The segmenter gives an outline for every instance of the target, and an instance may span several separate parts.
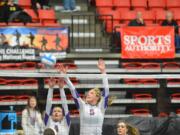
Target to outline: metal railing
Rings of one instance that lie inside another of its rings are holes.
[[[106,26],[104,22],[100,21],[101,18],[104,17],[108,18],[109,23],[111,24],[113,30],[113,16],[109,15],[104,15],[86,14],[74,14],[76,15],[72,15],[71,19],[72,19],[70,38],[70,51],[73,52],[100,52],[109,51],[111,48],[112,33],[106,33]]]

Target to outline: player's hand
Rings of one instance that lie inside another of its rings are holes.
[[[64,79],[63,78],[59,78],[57,82],[57,83],[60,89],[61,87],[61,89],[64,88],[65,82],[64,84]]]
[[[54,78],[50,78],[48,82],[49,88],[53,88],[54,87],[56,82]]]
[[[57,67],[59,67],[59,70],[61,74],[67,74],[68,67],[63,65],[64,64],[61,64]]]
[[[107,72],[104,70],[106,69],[104,60],[103,59],[99,59],[98,64],[97,65],[99,69],[102,74]]]

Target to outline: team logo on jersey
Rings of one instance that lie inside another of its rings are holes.
[[[95,114],[94,109],[90,109],[90,115],[94,115]]]

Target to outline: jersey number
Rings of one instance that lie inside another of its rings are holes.
[[[94,109],[90,109],[90,115],[94,115],[95,114]]]

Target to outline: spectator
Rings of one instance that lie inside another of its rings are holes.
[[[38,15],[38,9],[42,9],[46,7],[49,8],[49,0],[31,0],[31,6],[34,11],[38,17],[39,13]]]
[[[30,96],[32,97],[29,97],[27,107],[23,110],[22,115],[22,123],[21,123],[24,133],[24,135],[42,135],[44,126],[43,127],[43,123],[40,112],[38,110],[37,104],[37,100],[34,96]]]
[[[72,12],[70,11],[74,12],[72,11],[77,11],[76,4],[75,0],[64,0],[63,7],[64,5],[64,9],[63,12]]]
[[[178,24],[173,18],[173,13],[169,11],[167,11],[166,16],[166,20],[163,21],[161,25],[164,26],[174,26],[175,28],[175,33],[178,34],[179,33],[178,28]]]
[[[124,121],[119,121],[117,125],[117,134],[120,135],[140,135],[140,134],[137,128],[134,127]]]
[[[136,17],[137,18],[131,21],[130,22],[128,25],[129,26],[145,26],[145,23],[142,17],[142,13],[141,12],[137,12]]]
[[[22,9],[19,5],[15,4],[13,0],[8,0],[6,4],[4,4],[2,8],[3,12],[4,23],[5,22],[22,22],[26,23],[28,22],[32,22],[32,18]]]

